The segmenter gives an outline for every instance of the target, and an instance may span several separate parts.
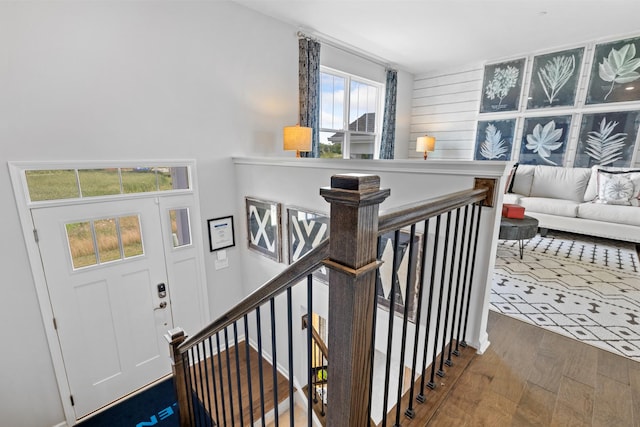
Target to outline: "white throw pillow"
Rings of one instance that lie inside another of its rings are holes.
[[[584,201],[594,201],[598,196],[598,171],[600,170],[618,172],[635,172],[635,170],[632,170],[627,167],[615,167],[607,166],[595,165],[591,167],[591,175],[584,194]]]
[[[598,170],[598,196],[595,202],[607,204],[633,206],[640,206],[640,171],[617,172]]]

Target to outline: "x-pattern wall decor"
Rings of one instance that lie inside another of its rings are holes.
[[[273,260],[280,262],[281,258],[281,231],[280,227],[281,217],[281,207],[280,203],[256,199],[249,197],[245,197],[246,204],[248,243],[249,248],[256,251]]]
[[[327,215],[290,206],[287,210],[288,247],[289,263],[295,262],[314,248],[318,246],[323,240],[329,236],[329,218]],[[328,282],[328,270],[324,266],[314,273],[314,277],[325,283]]]

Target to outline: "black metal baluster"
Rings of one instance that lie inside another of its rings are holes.
[[[223,359],[222,359],[220,343],[219,334],[217,331],[215,335],[216,337],[217,354],[218,364],[219,378],[220,390],[221,404],[223,416],[223,422],[225,426],[227,425],[226,410],[226,405],[224,383],[224,378],[222,364]]]
[[[214,418],[211,406],[211,393],[209,381],[210,375],[209,375],[206,352],[206,341],[204,341],[200,344],[202,345],[204,360],[201,362],[203,365],[205,375],[206,391],[206,404],[204,407],[210,419]]]
[[[437,264],[439,239],[441,218],[441,215],[437,215],[436,220],[434,242],[432,260],[430,279],[430,289],[427,307],[427,313],[425,330],[423,356],[422,370],[421,387],[420,392],[416,398],[418,402],[422,403],[426,402],[425,391],[426,365],[428,350],[430,327],[432,312],[432,304],[434,289],[436,268]],[[425,237],[427,235],[428,229],[425,233]]]
[[[444,374],[445,352],[447,340],[446,342],[450,314],[451,298],[453,291],[453,282],[456,254],[458,247],[458,233],[460,218],[460,207],[456,211],[456,217],[453,236],[453,242],[451,254],[451,262],[449,274],[449,282],[447,294],[447,298],[445,311],[444,326],[441,347],[441,354],[439,371]],[[452,362],[447,359],[447,366],[452,366]]]
[[[308,400],[308,409],[307,413],[308,427],[313,427],[313,409],[312,392],[311,388],[313,387],[312,380],[312,335],[310,327],[311,327],[312,311],[312,276],[308,274],[307,279],[307,319],[308,323],[307,328],[307,346],[308,364],[307,368]]]
[[[458,308],[461,274],[463,267],[464,243],[465,243],[467,227],[469,205],[465,205],[465,209],[464,218],[462,222],[462,233],[460,245],[461,249],[460,250],[458,262],[458,268],[456,282],[456,288],[454,300],[454,304],[450,337],[449,340],[449,348],[447,362],[448,366],[452,366],[452,361],[451,359],[453,347],[453,339],[456,328],[456,320]]]
[[[466,225],[469,231],[468,235],[466,256],[465,265],[465,270],[462,283],[463,285],[461,295],[460,309],[458,323],[458,329],[456,339],[456,348],[454,352],[456,356],[460,356],[460,339],[463,327],[463,315],[465,311],[465,300],[467,285],[467,280],[470,267],[471,255],[473,226],[475,222],[476,210],[476,206],[473,204],[470,221]]]
[[[292,294],[291,287],[289,287],[286,292],[287,296],[287,317],[288,323],[287,327],[288,339],[288,364],[289,378],[288,382],[289,390],[289,425],[294,427],[294,390],[293,379],[294,375],[293,366],[293,338],[292,325],[293,321],[292,312]]]
[[[439,291],[437,312],[435,328],[435,336],[433,346],[432,361],[430,379],[428,386],[432,389],[436,388],[435,378],[437,355],[437,350],[442,308],[442,302],[446,277],[446,259],[448,254],[449,238],[450,230],[451,210],[447,214],[447,221],[446,223],[442,266],[440,280],[440,287]],[[444,376],[444,372],[439,370],[437,373],[440,377]]]
[[[244,423],[243,410],[244,406],[242,400],[242,395],[241,391],[242,387],[240,371],[241,367],[239,359],[239,347],[238,338],[237,321],[233,321],[233,326],[234,337],[235,349],[236,376],[237,385],[238,405],[239,409],[240,425],[244,427]]]
[[[246,366],[247,372],[248,393],[250,421],[250,425],[253,426],[254,424],[253,392],[252,389],[251,361],[249,341],[248,314],[245,314],[243,319],[244,319],[245,347]]]
[[[191,356],[191,350],[186,351],[188,352],[182,354],[183,365],[185,372],[185,385],[188,395],[187,404],[188,402],[188,407],[183,409],[189,413],[189,419],[192,424],[195,424],[194,412],[193,407],[193,394],[191,386],[191,366],[190,362]]]
[[[262,344],[261,321],[260,307],[256,307],[256,313],[257,336],[258,342],[258,363],[259,373],[260,395],[261,419],[262,426],[266,427],[265,414],[265,405],[264,392],[265,394],[264,385],[263,358]]]
[[[275,305],[275,299],[272,297],[270,300],[271,328],[272,359],[273,388],[274,406],[275,426],[279,427],[278,394],[277,360],[276,339]]]
[[[409,405],[405,413],[407,417],[412,418],[416,415],[413,406],[414,393],[416,378],[416,373],[417,357],[419,342],[420,322],[422,306],[423,293],[424,277],[426,261],[427,244],[427,240],[429,224],[429,218],[424,223],[424,229],[422,243],[422,250],[420,262],[421,265],[419,282],[418,301],[416,312],[415,330],[414,337],[414,348],[412,360],[412,364],[411,383],[409,399]]]
[[[466,339],[467,330],[470,304],[470,300],[474,276],[475,264],[477,253],[477,249],[479,237],[479,231],[481,215],[483,203],[484,202],[480,201],[478,211],[474,240],[473,255],[471,263],[471,267],[467,300],[467,304],[466,308],[464,328],[463,333],[463,340],[461,344],[464,348],[467,346]]]
[[[393,327],[395,315],[395,306],[396,294],[395,285],[397,278],[398,258],[400,234],[400,230],[396,230],[394,233],[392,274],[391,281],[389,315],[388,327],[387,350],[385,368],[385,376],[383,398],[383,413],[381,425],[386,427],[388,402],[389,394],[390,370],[393,335]],[[384,253],[384,248],[382,250]]]
[[[228,327],[224,327],[224,331],[225,349],[227,377],[229,392],[228,390],[230,405],[230,413],[231,425],[235,427],[235,412],[233,395],[232,382],[231,366],[230,361],[230,357],[229,353],[230,351],[228,339]]]
[[[394,427],[400,427],[401,405],[401,401],[403,389],[405,360],[406,352],[406,340],[408,321],[409,298],[415,278],[415,266],[413,262],[413,256],[415,249],[415,223],[410,228],[410,237],[408,251],[408,265],[405,288],[404,299],[403,322],[401,338],[401,352],[400,356],[396,410],[396,417]],[[419,322],[420,321],[416,321],[416,329]]]
[[[218,391],[217,393],[218,388],[216,382],[215,362],[212,337],[211,336],[207,339],[210,353],[210,360],[212,381],[212,385],[214,397],[215,410],[216,416],[215,420],[216,424],[220,423],[219,403],[218,396]]]
[[[373,382],[373,377],[374,365],[376,349],[375,345],[376,337],[377,317],[378,295],[378,288],[381,287],[380,273],[379,266],[376,270],[376,282],[374,295],[373,308],[373,316],[371,346],[372,352],[371,350],[370,358],[371,368],[369,382],[369,394],[367,403],[368,407],[368,411],[369,419],[371,419],[372,402]],[[380,235],[377,239],[377,248],[380,248],[381,243],[381,239]],[[383,295],[382,290],[380,290],[380,295]]]
[[[197,389],[198,401],[202,402],[197,409],[201,419],[204,419],[203,425],[207,425],[206,422],[206,417],[203,410],[205,401],[204,398],[204,382],[207,381],[206,375],[203,376],[202,360],[200,352],[200,344],[195,345],[195,352],[197,359],[197,370],[198,380],[196,384],[200,386]]]
[[[318,344],[315,339],[312,338],[313,348],[313,357],[312,361],[313,379],[312,377],[313,384],[314,396],[313,400],[314,404],[318,404],[318,386],[317,388],[318,382],[317,372],[318,354]],[[307,327],[310,328],[312,327],[311,321]]]

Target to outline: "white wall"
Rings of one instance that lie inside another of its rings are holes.
[[[436,137],[436,151],[429,155],[436,159],[473,159],[477,120],[518,118],[514,139],[512,159],[516,159],[520,149],[525,117],[534,117],[573,114],[573,118],[565,158],[565,166],[572,166],[578,142],[582,114],[609,111],[624,111],[640,109],[640,101],[586,106],[584,101],[586,96],[589,74],[592,66],[594,47],[597,43],[617,40],[637,36],[637,34],[623,34],[600,40],[587,40],[582,44],[551,47],[542,51],[532,52],[523,52],[519,55],[508,58],[489,58],[487,64],[494,63],[527,57],[527,62],[523,79],[523,89],[519,111],[489,114],[479,114],[482,91],[484,64],[476,63],[450,70],[443,70],[416,76],[414,82],[411,116],[411,142],[409,146],[409,157],[420,157],[421,153],[414,153],[416,137],[427,133]],[[533,56],[577,47],[585,47],[582,67],[574,107],[562,107],[550,109],[527,110],[526,106]],[[640,144],[636,144],[634,167],[640,167]]]
[[[2,218],[0,260],[3,273],[0,323],[3,327],[3,350],[0,354],[0,424],[15,427],[52,426],[65,420],[59,396],[6,163],[20,160],[197,159],[203,230],[207,219],[232,214],[241,225],[243,212],[238,212],[232,155],[251,153],[281,155],[281,127],[297,121],[297,74],[298,50],[295,28],[228,2],[62,2],[0,2],[0,163],[6,165],[0,175],[0,193]],[[243,296],[240,280],[240,241],[235,248],[229,249],[230,269],[215,271],[212,253],[205,254],[211,312],[215,318]]]

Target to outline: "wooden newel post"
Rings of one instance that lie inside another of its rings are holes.
[[[368,404],[372,366],[371,361],[376,268],[377,264],[377,241],[379,204],[389,196],[390,190],[380,190],[380,177],[372,175],[349,174],[332,176],[330,188],[322,188],[319,193],[331,204],[330,237],[330,258],[325,264],[331,269],[329,288],[329,320],[328,347],[331,352],[328,370],[328,380],[327,425],[334,427],[369,426]]]
[[[180,427],[189,427],[190,425],[188,394],[186,383],[186,373],[183,358],[178,349],[179,345],[183,343],[186,339],[185,331],[180,328],[176,328],[169,331],[165,336],[169,342],[170,346],[170,351],[172,362],[173,380],[178,403],[180,422]]]

